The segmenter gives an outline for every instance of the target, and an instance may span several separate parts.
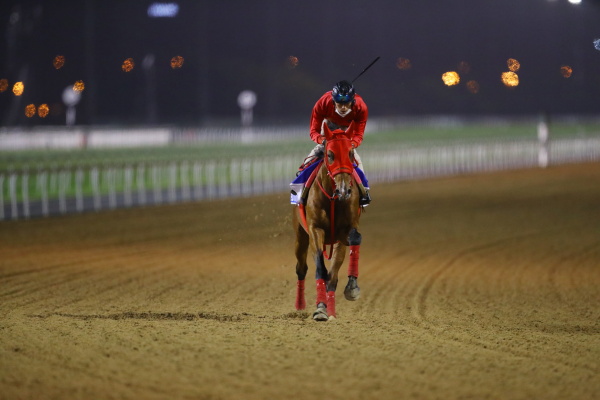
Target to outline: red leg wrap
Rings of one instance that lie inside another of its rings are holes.
[[[352,276],[358,278],[358,270],[360,250],[360,245],[351,245],[350,248],[350,257],[348,269],[348,276]]]
[[[327,304],[326,293],[326,287],[325,280],[323,279],[317,279],[316,282],[316,289],[317,297],[316,304],[323,303]]]
[[[298,280],[297,282],[297,286],[296,299],[295,306],[297,310],[303,310],[306,308],[305,293],[305,281],[303,280]]]
[[[328,291],[327,294],[327,312],[329,316],[331,316],[336,317],[335,300],[335,291]]]

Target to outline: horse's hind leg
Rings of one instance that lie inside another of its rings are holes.
[[[361,238],[362,240],[361,234],[354,228],[349,232],[348,240],[350,247],[350,257],[348,269],[348,282],[345,288],[344,293],[346,299],[352,301],[357,300],[360,296],[360,289],[357,284],[358,274],[358,265],[359,261]]]

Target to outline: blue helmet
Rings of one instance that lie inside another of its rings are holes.
[[[355,91],[353,86],[349,81],[343,80],[335,84],[332,91],[332,97],[334,102],[339,103],[344,103],[353,102],[355,97]]]

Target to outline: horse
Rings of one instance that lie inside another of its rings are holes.
[[[362,209],[359,205],[360,195],[358,185],[359,179],[354,168],[354,154],[350,139],[354,129],[352,123],[346,131],[338,129],[332,131],[324,123],[325,149],[324,159],[317,168],[316,176],[305,201],[293,209],[293,227],[296,235],[295,246],[297,285],[295,306],[298,311],[306,309],[305,292],[305,280],[308,270],[307,257],[310,246],[316,265],[316,303],[317,307],[312,316],[315,321],[326,321],[337,317],[335,307],[335,294],[338,282],[338,272],[345,259],[347,247],[350,247],[350,259],[348,269],[348,280],[344,293],[346,300],[355,301],[360,297],[360,289],[357,284],[359,253],[362,237],[358,230],[360,216]],[[332,260],[329,272],[325,265],[325,258]],[[329,245],[329,254],[325,249]]]

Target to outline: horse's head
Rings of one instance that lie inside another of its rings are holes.
[[[354,166],[354,156],[351,141],[354,125],[352,122],[347,130],[338,129],[331,131],[325,123],[323,126],[326,140],[325,153],[325,163],[329,174],[334,182],[334,188],[333,195],[340,199],[346,199],[350,197],[353,184],[352,174]]]

